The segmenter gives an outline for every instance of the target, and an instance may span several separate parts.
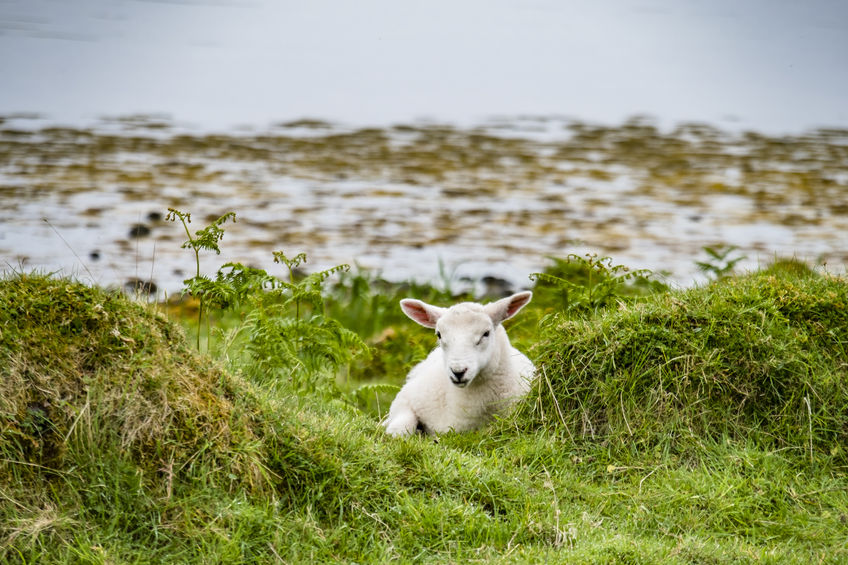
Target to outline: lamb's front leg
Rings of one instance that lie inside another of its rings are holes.
[[[403,436],[410,435],[416,432],[419,422],[418,418],[404,398],[398,396],[392,404],[388,415],[384,423],[386,429],[386,433],[393,436]]]

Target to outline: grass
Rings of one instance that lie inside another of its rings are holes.
[[[840,464],[848,463],[842,446],[848,442],[848,381],[845,376],[848,351],[848,287],[841,278],[814,275],[810,270],[790,274],[785,264],[748,277],[734,278],[685,292],[656,295],[655,299],[634,305],[625,304],[589,319],[573,319],[557,313],[544,320],[542,337],[535,353],[549,381],[540,381],[537,411],[548,416],[525,420],[541,426],[555,414],[554,427],[565,427],[572,437],[602,438],[622,445],[642,441],[674,446],[687,444],[688,440],[756,438],[758,444],[774,449],[792,449],[815,459],[817,454],[833,454]]]
[[[543,373],[532,396],[512,415],[483,432],[403,439],[386,438],[374,414],[343,395],[301,393],[234,370],[192,348],[181,327],[152,307],[140,305],[121,295],[40,274],[15,274],[0,282],[0,561],[11,563],[361,562],[626,563],[848,563],[848,484],[846,480],[848,283],[842,278],[819,275],[789,263],[751,275],[727,278],[702,288],[619,299],[592,310],[563,310],[557,296],[541,297],[509,330],[515,341],[529,346]],[[386,296],[381,323],[364,323],[360,334],[376,349],[370,379],[397,383],[402,377],[401,343],[411,335],[417,352],[431,345],[389,307],[393,290],[358,289],[365,313]],[[326,308],[330,316],[351,299],[351,283]],[[353,364],[348,378],[359,383],[366,377]]]

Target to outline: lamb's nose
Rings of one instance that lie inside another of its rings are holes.
[[[467,368],[463,368],[459,370],[451,368],[452,373],[456,380],[462,380],[467,371]]]

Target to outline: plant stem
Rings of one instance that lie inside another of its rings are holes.
[[[200,337],[202,320],[203,306],[203,300],[201,297],[198,313],[197,331],[196,342],[196,347],[199,353],[200,349]]]
[[[196,262],[196,277],[200,277],[200,272],[199,251],[195,245],[195,241],[188,228],[185,219],[181,216],[179,216],[182,224],[187,235],[190,245],[194,251]],[[199,352],[200,350],[200,336],[203,310],[204,303],[203,298],[201,295],[198,315],[197,330],[196,347]]]

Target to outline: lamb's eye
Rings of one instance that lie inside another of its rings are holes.
[[[489,337],[490,333],[488,330],[484,332],[482,336],[484,338]]]
[[[441,340],[441,334],[438,330],[436,333],[436,335],[437,339]]]

